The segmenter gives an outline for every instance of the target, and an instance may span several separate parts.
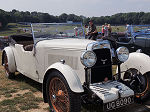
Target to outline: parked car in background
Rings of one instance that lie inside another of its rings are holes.
[[[101,40],[96,41],[85,39],[84,30],[81,23],[35,23],[26,26],[29,30],[22,35],[11,35],[10,38],[11,42],[9,46],[4,49],[2,55],[2,65],[4,66],[7,78],[12,78],[15,76],[15,72],[17,71],[30,78],[38,82],[43,84],[43,94],[44,102],[49,104],[52,112],[80,112],[81,108],[81,104],[90,104],[103,105],[104,112],[105,111],[111,110],[134,103],[134,91],[128,87],[124,84],[120,82],[120,70],[118,69],[118,78],[115,78],[112,73],[112,64],[117,65],[120,69],[120,64],[128,60],[129,53],[127,48],[122,46],[118,48],[112,44],[112,42],[108,40]]]
[[[121,76],[122,78],[129,87],[134,90],[135,94],[135,96],[139,99],[145,99],[149,97],[150,91],[150,56],[150,25],[130,25],[131,29],[132,29],[130,34],[126,34],[126,32],[124,36],[118,38],[118,45],[122,46],[123,45],[127,47],[131,53],[130,52],[129,58],[125,63],[121,64],[121,71],[125,71],[127,72],[123,72]]]
[[[130,33],[124,32],[119,32],[114,35],[117,37],[116,39],[120,45],[124,45],[124,46],[128,47],[128,48],[130,52],[134,52],[140,49],[141,49],[142,52],[148,55],[150,55],[150,38],[149,40],[150,36],[150,25],[132,25],[130,26],[132,30],[131,31]]]

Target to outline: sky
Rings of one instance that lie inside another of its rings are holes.
[[[48,13],[52,15],[60,15],[63,13],[71,14],[82,15],[88,17],[93,17],[106,16],[110,16],[117,13],[135,12],[139,12],[141,11],[146,12],[150,12],[150,0],[1,0],[0,5],[0,9],[2,9],[6,11],[11,11],[12,9],[16,9],[20,11],[27,11],[34,12],[32,11],[43,12]]]

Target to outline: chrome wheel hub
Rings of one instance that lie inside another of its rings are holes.
[[[56,95],[53,94],[52,97],[52,99],[55,103],[56,99]]]

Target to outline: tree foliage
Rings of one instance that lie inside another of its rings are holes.
[[[46,23],[47,22],[52,22],[50,23],[59,22],[64,22],[68,21],[79,22],[83,22],[84,24],[89,23],[87,22],[91,19],[94,21],[95,24],[103,25],[101,24],[108,23],[114,25],[122,25],[127,23],[130,24],[150,24],[150,12],[147,13],[143,12],[138,12],[122,13],[118,13],[111,16],[92,17],[90,18],[88,17],[82,16],[84,15],[78,16],[74,14],[69,14],[63,13],[59,16],[54,16],[47,13],[43,13],[34,11],[34,12],[25,11],[25,12],[14,9],[12,11],[8,12],[1,9],[0,10],[0,22],[2,23],[2,27],[6,27],[7,23],[27,22],[37,23],[40,22]]]
[[[131,12],[127,13],[118,13],[114,15],[110,16],[93,17],[91,18],[95,23],[96,24],[102,24],[107,23],[115,25],[119,25],[130,24],[137,24],[135,25],[142,24],[150,24],[150,12],[146,13],[142,12]]]

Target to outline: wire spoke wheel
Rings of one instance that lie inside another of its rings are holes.
[[[49,88],[49,94],[51,102],[51,103],[53,107],[56,112],[69,112],[70,106],[70,104],[68,92],[66,87],[62,80],[57,77],[55,77],[50,81]]]
[[[71,90],[69,86],[68,81],[67,81],[62,73],[56,70],[55,70],[51,72],[50,72],[48,77],[47,79],[46,86],[47,100],[49,104],[50,108],[50,112],[80,112],[81,110],[81,95],[80,93],[76,93]]]
[[[128,79],[128,81],[126,81],[126,83],[130,88],[134,90],[135,94],[136,99],[137,98],[140,98],[144,96],[146,96],[147,92],[148,94],[149,88],[149,76],[148,78],[147,74],[143,75],[136,69],[132,68],[128,70],[127,71],[124,76],[124,80]]]

